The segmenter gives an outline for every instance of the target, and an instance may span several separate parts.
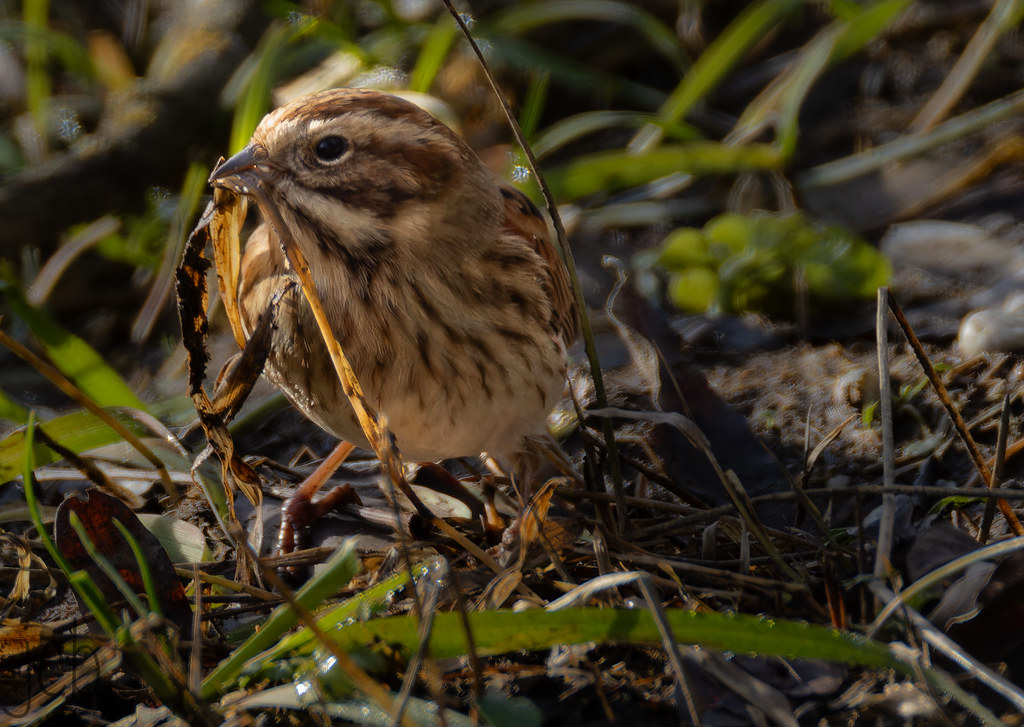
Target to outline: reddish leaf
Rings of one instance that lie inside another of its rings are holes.
[[[54,527],[56,546],[74,568],[86,571],[111,603],[123,600],[119,591],[89,555],[70,523],[70,513],[76,513],[95,547],[113,566],[136,593],[145,596],[145,589],[136,558],[128,542],[114,524],[115,520],[120,521],[140,547],[154,581],[160,590],[157,594],[163,614],[178,626],[182,634],[191,635],[192,612],[188,599],[169,559],[156,537],[145,528],[131,509],[116,498],[101,491],[95,489],[73,494],[63,501],[57,510]]]

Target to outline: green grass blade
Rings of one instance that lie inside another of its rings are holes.
[[[857,52],[868,42],[878,37],[896,18],[904,10],[911,4],[912,0],[882,0],[858,13],[855,17],[849,19],[836,45],[832,60],[833,63],[843,60]]]
[[[796,150],[799,114],[806,96],[820,77],[828,68],[852,55],[884,31],[909,4],[911,0],[886,0],[870,7],[857,14],[832,23],[801,49],[799,58],[786,72],[771,84],[778,93],[778,142],[784,157],[789,159]],[[770,102],[762,108],[748,108],[737,127],[757,124],[762,119],[770,118],[775,110],[775,104]],[[758,100],[764,98],[773,99],[774,93],[759,94]]]
[[[38,22],[34,14],[30,22],[6,21],[0,22],[0,40],[10,42],[15,45],[30,44],[42,49],[48,55],[59,60],[62,65],[69,70],[89,78],[95,77],[95,70],[86,48],[71,36],[47,27],[45,17]],[[35,8],[32,12],[37,13],[39,9]]]
[[[991,126],[1005,119],[1024,112],[1024,90],[1017,90],[1003,97],[955,117],[935,126],[925,133],[914,135],[905,135],[858,153],[819,165],[800,174],[797,179],[797,188],[805,190],[837,185],[859,176],[924,153]]]
[[[138,566],[147,598],[149,610],[157,615],[163,615],[161,602],[151,569],[139,543],[121,521],[115,518],[112,523],[125,540],[132,552]],[[78,521],[77,513],[71,513],[71,517]],[[140,611],[141,616],[145,611]],[[79,533],[80,539],[83,534]]]
[[[593,133],[619,127],[640,127],[646,124],[661,124],[660,118],[655,114],[627,111],[608,110],[587,112],[561,119],[548,126],[531,141],[535,155],[540,159],[569,144]],[[703,137],[696,128],[686,124],[677,124],[664,127],[668,137],[677,140],[697,140]]]
[[[11,399],[2,391],[0,391],[0,420],[6,420],[23,424],[27,423],[29,414],[29,410],[19,404]]]
[[[117,641],[122,628],[122,623],[109,605],[106,598],[90,576],[83,570],[69,572],[65,570],[69,583],[80,598],[86,609],[96,620],[108,637],[112,640]]]
[[[446,15],[442,15],[434,25],[421,48],[414,67],[410,75],[408,87],[410,91],[422,93],[429,93],[432,85],[451,49],[457,36],[457,28]]]
[[[605,193],[646,183],[679,172],[697,175],[733,174],[744,171],[769,170],[781,168],[783,159],[778,149],[769,144],[753,144],[742,147],[727,147],[715,142],[693,142],[685,145],[664,145],[644,155],[637,155],[621,150],[601,152],[579,157],[561,166],[545,171],[545,177],[555,197],[561,200],[573,200],[590,194]]]
[[[387,601],[394,592],[408,583],[408,578],[406,572],[401,572],[350,598],[330,609],[317,619],[318,626],[327,632],[342,627],[346,621],[353,618],[364,620],[374,615],[386,606]],[[314,636],[307,627],[279,641],[273,648],[260,655],[261,660],[269,661],[293,652],[298,653],[309,653],[315,645]],[[414,567],[414,571],[421,571],[426,566],[421,563]]]
[[[252,58],[256,59],[240,99],[236,107],[231,129],[229,149],[232,155],[245,147],[259,122],[269,109],[272,91],[287,43],[294,33],[292,26],[279,26],[270,28],[254,52]]]
[[[205,699],[211,699],[224,690],[237,676],[248,661],[275,644],[297,621],[297,616],[286,603],[274,610],[260,629],[215,668],[202,683],[201,696]],[[356,538],[349,538],[327,562],[322,570],[295,594],[298,602],[312,611],[341,586],[347,583],[359,572],[359,561],[355,546]]]
[[[25,0],[22,7],[22,16],[25,26],[35,31],[25,37],[25,74],[27,105],[38,132],[43,139],[47,138],[50,102],[52,93],[50,80],[46,64],[48,52],[45,44],[40,41],[40,36],[44,35],[48,24],[49,0]]]
[[[489,53],[506,66],[530,72],[545,72],[550,74],[552,81],[581,93],[593,92],[605,97],[621,99],[622,103],[643,108],[656,109],[665,99],[665,94],[661,91],[621,76],[605,73],[558,53],[521,39],[500,35],[485,35],[482,31],[477,38],[485,38],[490,45]]]
[[[803,5],[802,0],[763,0],[748,7],[714,40],[686,74],[658,112],[666,123],[676,123],[682,120],[743,58],[754,44],[761,40],[771,27],[792,10]],[[642,130],[630,144],[630,149],[636,153],[648,151],[661,142],[663,133],[658,126],[649,126]]]
[[[144,617],[147,612],[146,606],[127,582],[118,570],[96,547],[84,526],[77,512],[71,511],[69,515],[69,524],[75,532],[89,557],[110,580],[127,603],[135,612],[138,618]]]
[[[536,72],[531,75],[525,96],[521,105],[519,116],[519,123],[525,137],[530,140],[539,126],[550,85],[550,74],[546,72]]]
[[[874,5],[847,21],[832,25],[804,47],[797,65],[791,69],[781,101],[781,117],[778,127],[778,140],[783,155],[787,160],[795,153],[797,144],[799,114],[806,96],[825,70],[860,50],[866,43],[875,38],[909,5],[911,0],[890,0]]]
[[[121,436],[91,412],[80,411],[59,417],[39,425],[47,435],[66,448],[76,453],[80,453],[122,441]],[[0,483],[7,482],[19,474],[22,461],[28,453],[28,447],[32,447],[32,455],[37,465],[45,465],[60,461],[64,458],[40,443],[30,444],[33,440],[27,428],[12,433],[0,441]],[[139,435],[146,435],[149,431],[135,419],[129,416],[114,414],[116,418],[127,428]]]
[[[829,59],[833,56],[838,30],[830,29],[822,33],[802,49],[799,60],[789,73],[780,104],[781,117],[778,126],[778,142],[782,155],[788,160],[796,150],[799,127],[799,112],[807,95],[811,88],[828,66]]]
[[[816,625],[737,614],[670,609],[665,614],[677,641],[720,651],[821,660],[877,668],[905,669],[884,644],[859,636]],[[574,644],[592,641],[660,645],[661,637],[649,610],[573,608],[557,611],[501,611],[473,612],[468,614],[477,653],[482,656],[526,650],[543,650],[559,644]],[[349,624],[333,632],[343,650],[382,642],[414,653],[418,645],[418,620],[410,614]],[[467,654],[468,646],[460,615],[455,613],[435,614],[429,651],[434,658],[449,658]]]
[[[45,548],[58,566],[66,573],[71,573],[70,565],[57,549],[45,526],[38,499],[35,492],[35,481],[34,477],[35,461],[33,448],[36,422],[34,412],[30,411],[26,427],[22,434],[25,440],[26,445],[21,451],[19,464],[21,468],[26,503],[33,523]]]

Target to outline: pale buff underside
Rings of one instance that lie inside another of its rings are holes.
[[[452,256],[472,255],[478,259],[458,263],[483,277],[489,252],[486,245],[452,251],[439,244],[411,251],[415,259],[403,267],[415,275],[439,320],[424,312],[406,284],[375,291],[371,305],[353,301],[353,283],[308,240],[302,244],[330,320],[371,406],[383,415],[405,459],[424,461],[485,453],[502,457],[524,451],[524,438],[544,434],[546,416],[557,403],[564,388],[564,344],[543,327],[522,327],[522,312],[510,306],[474,305],[467,311],[451,275]],[[298,288],[283,303],[265,372],[270,380],[315,423],[338,437],[364,447],[368,446],[333,370],[320,333]],[[241,305],[247,336],[274,294],[292,277],[276,241],[264,224],[251,235],[244,254]],[[538,278],[525,269],[507,282],[539,305],[550,305]],[[491,357],[452,341],[451,329],[477,337]],[[510,341],[497,332],[506,325],[528,332],[531,341]],[[498,235],[493,247],[519,244],[514,236]],[[464,284],[475,288],[480,281],[467,277]],[[326,270],[333,270],[331,285],[327,285]],[[300,308],[299,316],[289,314],[288,308]],[[410,250],[399,245],[399,254],[409,254]]]

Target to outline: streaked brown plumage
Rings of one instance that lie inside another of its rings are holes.
[[[544,433],[545,419],[564,389],[565,350],[576,336],[576,319],[565,269],[551,243],[548,226],[538,209],[520,191],[494,178],[461,138],[420,108],[390,94],[368,90],[336,89],[301,98],[265,116],[247,148],[214,171],[211,183],[252,191],[258,184],[272,202],[306,258],[333,329],[371,405],[385,414],[403,455],[413,461],[486,453],[500,457],[522,453],[525,439]],[[367,444],[342,391],[309,307],[298,290],[283,300],[265,374],[312,420],[336,436],[362,446]],[[264,221],[249,238],[241,265],[240,309],[248,333],[271,299],[293,277],[273,229]]]

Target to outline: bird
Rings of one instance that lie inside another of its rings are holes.
[[[247,147],[215,167],[209,182],[256,200],[263,218],[246,241],[240,265],[238,307],[247,338],[276,295],[281,298],[263,373],[308,419],[351,446],[369,446],[336,373],[308,303],[299,290],[281,243],[296,245],[305,258],[335,339],[341,345],[370,406],[383,414],[403,456],[415,462],[485,454],[500,462],[521,462],[530,455],[531,442],[546,435],[546,419],[564,392],[568,350],[578,334],[578,321],[567,270],[553,242],[552,226],[525,193],[493,174],[460,136],[413,102],[383,91],[338,87],[302,97],[271,111],[258,124]]]

